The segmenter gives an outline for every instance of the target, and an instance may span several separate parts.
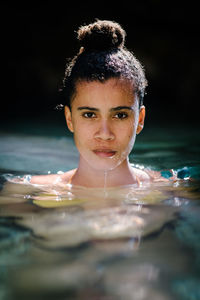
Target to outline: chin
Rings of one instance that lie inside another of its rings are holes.
[[[98,171],[110,171],[114,169],[119,166],[122,162],[122,159],[106,158],[99,158],[101,159],[88,160],[88,164],[94,169]]]

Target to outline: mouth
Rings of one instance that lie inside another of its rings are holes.
[[[110,158],[114,156],[116,153],[116,151],[109,149],[97,149],[92,151],[98,156],[103,158],[110,157]]]

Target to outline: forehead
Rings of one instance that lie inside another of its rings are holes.
[[[91,105],[94,107],[101,105],[133,105],[136,101],[136,97],[134,91],[133,85],[131,81],[121,79],[111,78],[104,82],[96,81],[83,81],[77,82],[76,87],[76,91],[73,100],[73,105]]]

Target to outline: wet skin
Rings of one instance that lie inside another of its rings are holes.
[[[63,174],[57,174],[33,176],[29,183],[47,185],[64,185],[70,183],[74,185],[86,187],[105,187],[105,177],[106,179],[106,187],[129,185],[141,183],[148,183],[152,181],[169,181],[161,176],[160,172],[148,170],[141,170],[137,168],[133,168],[129,163],[128,156],[135,142],[136,135],[140,133],[144,126],[145,110],[144,106],[139,107],[138,100],[133,91],[132,82],[119,79],[110,79],[102,83],[98,81],[88,82],[82,81],[77,83],[76,90],[71,102],[71,109],[65,105],[65,116],[68,128],[74,135],[74,139],[80,155],[78,168],[68,171]]]
[[[79,165],[73,178],[73,184],[87,185],[86,180],[90,182],[91,186],[94,186],[94,181],[98,187],[103,185],[105,171],[109,171],[108,182],[110,179],[110,185],[129,184],[135,182],[135,175],[128,161],[128,156],[133,147],[136,136],[142,129],[144,124],[145,110],[144,105],[139,109],[138,99],[134,93],[132,83],[128,81],[117,79],[110,79],[102,83],[98,81],[86,82],[79,82],[76,86],[76,91],[72,100],[71,111],[66,105],[65,110],[65,114],[67,125],[70,131],[74,133],[74,140],[80,155]]]

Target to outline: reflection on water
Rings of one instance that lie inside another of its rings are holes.
[[[195,242],[199,239],[199,234],[196,230],[199,209],[198,202],[199,196],[197,182],[191,182],[185,181],[150,184],[142,187],[132,186],[116,188],[108,188],[105,196],[104,189],[92,189],[70,186],[43,186],[12,182],[17,177],[4,175],[8,180],[0,194],[1,246],[1,271],[0,275],[5,299],[80,299],[176,299],[177,295],[182,293],[181,284],[186,288],[187,284],[182,282],[194,279],[193,286],[197,281],[198,268],[196,264],[199,259],[199,249]],[[194,211],[196,216],[196,222],[193,218]]]
[[[143,166],[161,170],[165,177],[169,176],[168,169],[173,168],[180,179],[175,182],[157,182],[139,187],[135,185],[115,188],[101,189],[74,187],[70,185],[62,186],[42,186],[29,184],[28,177],[26,182],[18,181],[25,174],[65,171],[76,166],[78,153],[72,151],[74,146],[69,138],[59,137],[40,137],[20,135],[3,135],[1,141],[0,160],[2,169],[0,179],[1,190],[0,195],[0,299],[6,300],[25,299],[82,299],[94,299],[159,300],[200,299],[200,231],[199,154],[199,147],[189,140],[190,147],[186,154],[187,139],[181,139],[168,143],[159,137],[159,142],[148,142],[148,138],[137,145],[131,157],[131,161]],[[70,162],[66,169],[64,165],[65,161]],[[197,178],[192,181],[190,177]]]

